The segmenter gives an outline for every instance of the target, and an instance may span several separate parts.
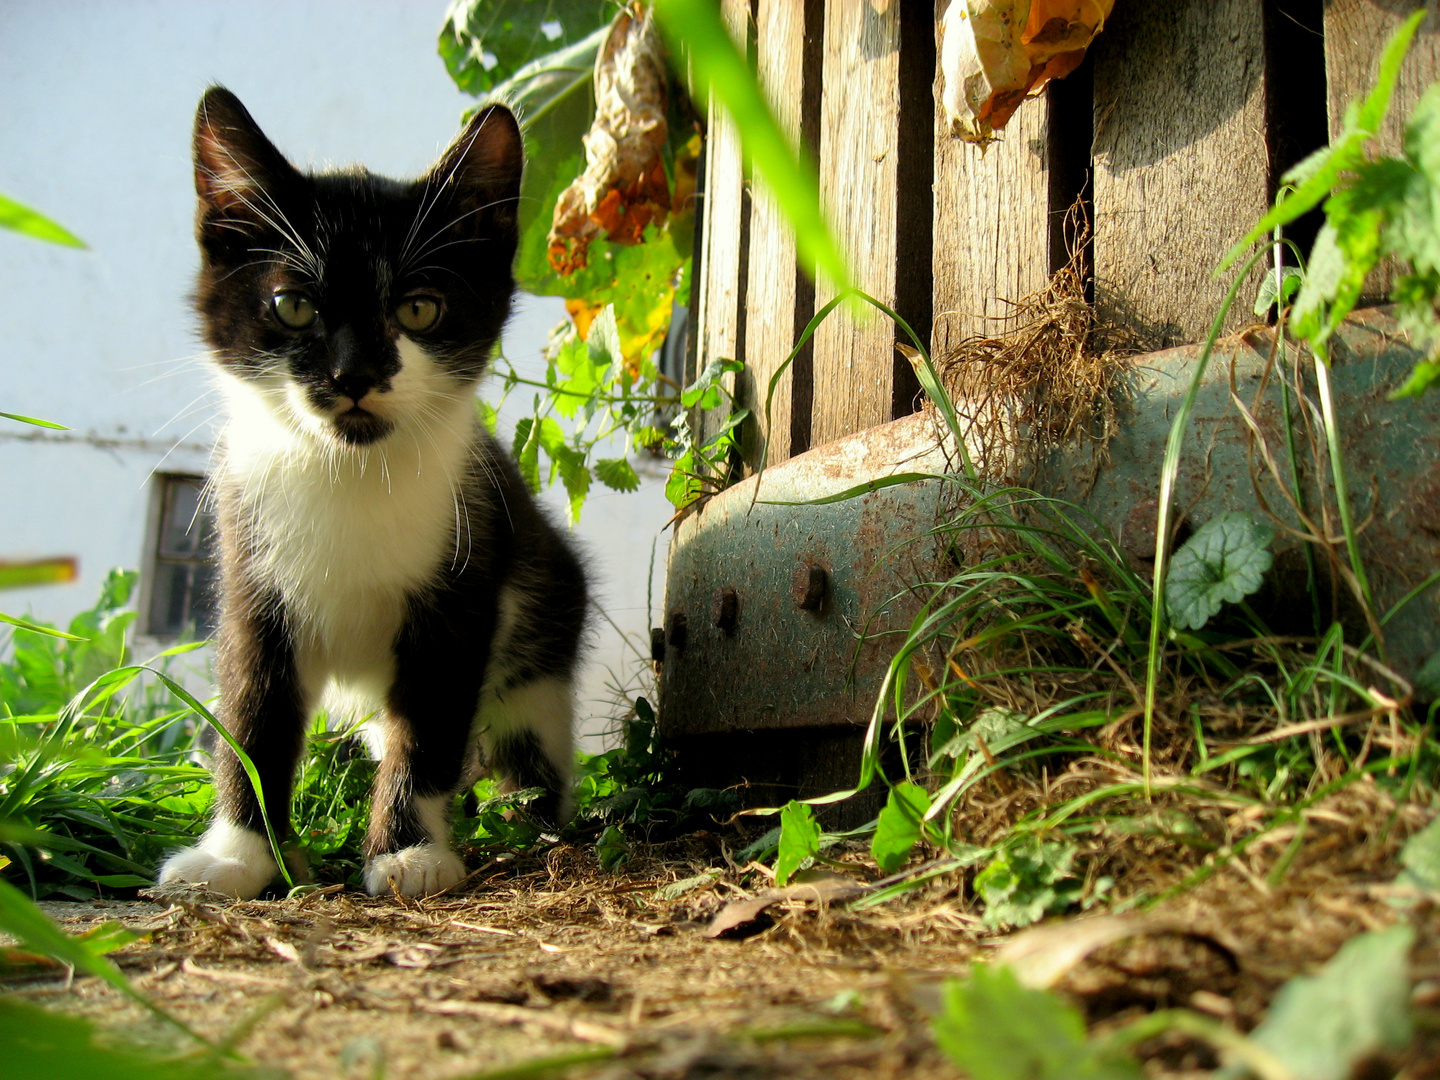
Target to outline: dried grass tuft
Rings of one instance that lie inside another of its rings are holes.
[[[1001,299],[1011,310],[997,320],[997,334],[969,336],[934,357],[943,382],[955,403],[980,473],[988,479],[1019,478],[1047,452],[1080,440],[1095,443],[1102,453],[1116,425],[1125,360],[1141,348],[1123,329],[1102,325],[1086,295],[1090,272],[1085,255],[1091,226],[1079,201],[1067,212],[1066,235],[1072,237],[1067,264],[1055,272],[1044,288],[1018,300]]]

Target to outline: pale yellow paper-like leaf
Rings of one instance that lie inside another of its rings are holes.
[[[941,66],[943,79],[942,100],[953,133],[965,140],[986,146],[1028,95],[1036,94],[1051,78],[1063,78],[1081,64],[1086,49],[1112,11],[1114,0],[952,0],[942,20]]]

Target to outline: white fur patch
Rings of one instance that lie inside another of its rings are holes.
[[[372,896],[389,895],[393,891],[408,897],[429,895],[450,887],[465,877],[465,865],[449,847],[424,843],[373,859],[366,865],[364,876],[366,889]]]
[[[574,703],[573,688],[567,679],[541,679],[498,693],[489,687],[482,693],[477,726],[487,759],[493,757],[495,747],[505,736],[522,731],[532,732],[537,738],[546,757],[554,766],[559,774],[562,819],[567,818],[572,808],[571,781],[574,755],[573,734]]]
[[[205,885],[213,891],[243,900],[254,899],[279,872],[265,835],[222,821],[216,821],[207,830],[197,845],[174,853],[163,865],[158,878],[160,883],[179,881]]]
[[[398,342],[402,366],[387,392],[367,394],[364,406],[393,423],[393,431],[371,446],[346,445],[333,432],[329,417],[316,412],[287,376],[244,379],[221,372],[231,414],[224,441],[223,474],[237,487],[243,514],[257,541],[259,575],[283,595],[294,622],[302,681],[313,702],[332,679],[373,700],[383,699],[394,675],[393,643],[405,615],[405,598],[430,582],[445,560],[458,557],[452,540],[462,519],[461,484],[475,429],[471,387],[450,377],[414,342],[402,336]]]
[[[364,878],[367,891],[372,895],[390,895],[394,890],[405,896],[427,895],[449,887],[465,876],[464,862],[454,853],[449,844],[449,824],[447,811],[451,801],[449,795],[414,798],[413,807],[431,841],[374,858],[365,865]]]

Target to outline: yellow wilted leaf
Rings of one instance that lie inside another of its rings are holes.
[[[943,79],[942,99],[953,134],[983,146],[993,140],[993,132],[1003,128],[1025,97],[1038,92],[1051,78],[1062,78],[1080,65],[1086,49],[1112,12],[1114,0],[952,0],[942,21],[941,63]]]

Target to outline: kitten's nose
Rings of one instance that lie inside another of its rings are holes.
[[[348,325],[338,329],[331,337],[331,379],[338,392],[357,403],[379,382],[379,373],[359,343],[353,330]]]
[[[333,375],[333,381],[338,392],[358,403],[374,385],[374,379],[363,373],[345,373]]]

